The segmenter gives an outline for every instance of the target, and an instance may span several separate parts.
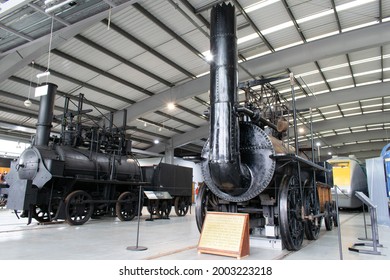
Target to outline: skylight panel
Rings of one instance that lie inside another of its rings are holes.
[[[336,11],[339,12],[349,9],[353,8],[366,4],[377,1],[378,0],[358,0],[337,6],[336,7]]]
[[[275,49],[275,51],[277,51],[289,48],[295,46],[303,44],[303,41],[300,40],[300,41],[286,45],[283,46]]]
[[[324,38],[339,34],[339,31],[335,31],[321,35],[310,38],[306,38],[308,39],[305,41],[309,42]]]
[[[346,32],[354,30],[361,28],[367,27],[378,23],[377,19],[376,21],[374,21],[366,23],[360,25],[356,25],[351,27],[342,29],[342,32]]]
[[[244,8],[245,12],[248,13],[252,12],[265,7],[280,1],[281,0],[263,0]]]
[[[299,24],[310,21],[311,20],[317,19],[325,16],[333,14],[333,9],[331,9],[315,14],[299,19],[296,20],[298,24]]]

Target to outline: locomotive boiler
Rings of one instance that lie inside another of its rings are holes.
[[[90,219],[103,215],[116,215],[121,221],[130,221],[138,214],[139,192],[141,187],[153,190],[154,186],[149,182],[143,180],[142,169],[131,152],[131,143],[126,134],[126,111],[123,112],[123,127],[113,127],[113,118],[109,119],[109,127],[89,126],[82,125],[80,115],[91,111],[82,109],[84,97],[81,93],[76,111],[69,110],[69,98],[65,99],[64,113],[59,116],[53,116],[54,103],[57,87],[53,84],[47,84],[48,90],[47,95],[41,96],[36,134],[30,147],[23,151],[19,158],[11,164],[11,169],[6,179],[10,187],[7,205],[8,209],[23,210],[23,217],[28,217],[30,223],[33,218],[42,223],[64,219],[71,225],[82,225]],[[186,190],[178,195],[173,195],[174,200],[181,198],[187,203],[191,197],[192,177],[191,171],[191,182],[186,181],[181,187]],[[61,138],[50,138],[53,117],[62,123]],[[168,213],[167,205],[156,205],[156,212]],[[159,191],[164,190],[164,186],[159,186]],[[142,197],[142,205],[147,201]],[[173,170],[180,167],[172,166]],[[174,188],[171,192],[175,193]]]
[[[288,130],[288,122],[284,116],[288,110],[280,101],[280,97],[266,78],[238,85],[235,6],[223,3],[213,7],[211,11],[210,48],[213,59],[210,66],[210,136],[203,149],[201,166],[205,184],[198,193],[196,209],[196,222],[201,232],[205,216],[210,211],[250,213],[250,230],[252,234],[272,238],[281,238],[285,247],[289,250],[300,250],[305,233],[308,239],[318,239],[322,218],[325,217],[327,229],[330,229],[334,217],[329,185],[316,183],[316,172],[327,172],[327,170],[311,161],[298,149],[298,143],[295,137],[295,148],[282,141]],[[245,98],[239,101],[238,86],[245,92]],[[251,89],[257,87],[272,89],[262,93]],[[293,110],[294,127],[296,128],[296,111]]]

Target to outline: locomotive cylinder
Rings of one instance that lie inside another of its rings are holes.
[[[210,68],[210,146],[209,163],[210,175],[215,184],[224,192],[234,194],[240,194],[246,190],[239,189],[243,179],[250,179],[249,171],[241,164],[239,138],[239,128],[238,119],[235,114],[235,107],[237,104],[237,79],[238,75],[237,68],[236,18],[235,13],[235,7],[230,4],[227,5],[223,4],[214,7],[211,12],[211,25],[210,48],[213,58]]]
[[[50,83],[47,84],[48,87],[47,94],[40,97],[40,104],[39,108],[38,121],[36,125],[37,129],[36,128],[35,144],[38,146],[47,146],[49,142],[50,133],[52,125],[54,105],[55,97],[57,89],[57,85]]]

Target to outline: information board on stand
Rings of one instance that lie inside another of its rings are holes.
[[[198,253],[206,253],[226,256],[235,257],[239,259],[249,255],[250,251],[249,242],[249,214],[214,212],[208,212],[206,215],[198,245]]]

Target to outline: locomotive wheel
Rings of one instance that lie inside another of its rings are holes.
[[[279,206],[280,228],[281,237],[286,249],[292,251],[296,251],[300,249],[303,241],[304,235],[304,226],[302,218],[302,214],[301,210],[303,205],[301,197],[301,193],[299,185],[298,178],[294,176],[285,175],[282,180],[281,185],[281,190],[279,196]]]
[[[136,196],[132,193],[128,191],[126,191],[121,194],[118,198],[118,200],[116,204],[116,214],[118,218],[122,221],[131,221],[138,213],[138,208]]]
[[[164,200],[160,203],[158,210],[158,216],[161,218],[165,217],[168,218],[172,208],[172,205],[170,201]]]
[[[68,195],[65,200],[65,207],[66,221],[71,225],[81,225],[88,221],[91,217],[93,213],[94,207],[92,202],[92,198],[87,192],[80,190],[76,190]]]
[[[52,212],[49,213],[48,206],[46,205],[34,205],[33,208],[32,213],[32,217],[37,221],[40,223],[43,223],[50,222],[54,216],[54,213]]]
[[[304,199],[305,215],[316,215],[320,213],[320,210],[318,193],[314,191],[312,187],[304,190]],[[310,240],[314,240],[318,239],[320,232],[322,220],[322,217],[318,217],[311,220],[309,219],[308,218],[305,222],[305,234],[307,239]]]
[[[174,204],[175,206],[175,211],[177,216],[184,216],[186,215],[188,211],[190,206],[189,199],[188,199],[185,197],[176,197],[175,200]]]
[[[195,213],[196,217],[196,221],[199,232],[201,232],[203,226],[204,220],[208,211],[218,211],[218,197],[214,195],[206,185],[202,185],[199,189],[198,195],[196,201]]]
[[[326,230],[330,231],[331,230],[333,229],[333,217],[334,217],[332,212],[332,206],[331,202],[327,201],[326,203],[325,201],[325,224]]]
[[[149,202],[147,206],[147,211],[148,209],[149,214],[153,215],[157,215],[158,213],[159,208],[158,201],[159,200],[149,200]]]

